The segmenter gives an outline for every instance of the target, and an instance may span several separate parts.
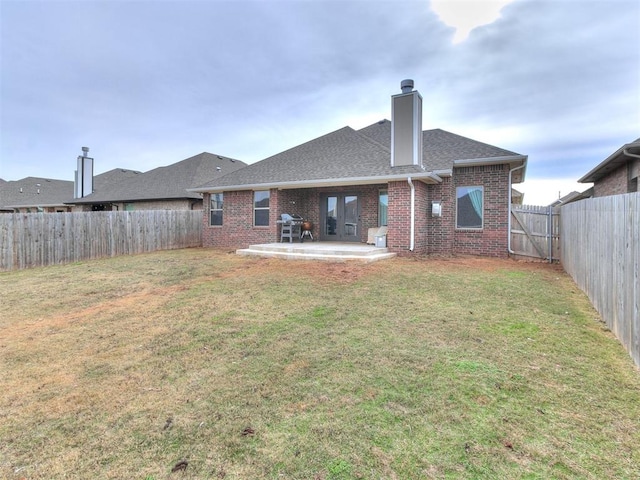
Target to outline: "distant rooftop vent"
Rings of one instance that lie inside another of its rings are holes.
[[[414,86],[414,81],[411,79],[406,79],[401,81],[401,89],[402,93],[409,93],[413,90]]]

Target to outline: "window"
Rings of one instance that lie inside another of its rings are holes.
[[[210,197],[210,226],[219,226],[223,225],[223,193],[212,193]]]
[[[379,195],[378,226],[387,226],[388,206],[388,190],[380,190]]]
[[[135,209],[134,204],[132,203],[124,203],[124,211],[134,211]]]
[[[456,187],[456,228],[463,229],[483,229],[483,186],[471,186],[469,187]]]
[[[254,194],[254,226],[269,226],[269,207],[270,191],[255,191]]]

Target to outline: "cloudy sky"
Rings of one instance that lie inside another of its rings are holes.
[[[440,128],[529,156],[526,182],[517,188],[525,192],[525,203],[546,204],[572,190],[588,188],[574,182],[624,144],[640,137],[640,8],[638,0],[513,0],[422,0],[418,1],[334,0],[148,0],[72,1],[0,0],[0,178],[11,180],[34,176],[72,180],[81,146],[90,147],[97,174],[118,167],[143,171],[173,163],[205,151],[235,158],[251,163],[347,125],[358,129],[390,115],[390,95],[398,93],[401,79],[412,78],[424,99],[423,128]]]

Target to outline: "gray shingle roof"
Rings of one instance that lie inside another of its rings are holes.
[[[74,196],[74,182],[70,181],[37,177],[26,177],[15,181],[0,181],[0,208],[11,210],[15,207],[48,207],[64,206]],[[114,169],[94,177],[94,188],[99,189],[121,182],[126,179],[137,175],[141,172],[124,169]]]
[[[213,185],[222,186],[253,184],[266,184],[360,177],[369,177],[389,173],[389,153],[387,149],[349,127],[344,128],[320,137],[229,174],[214,182],[208,182],[205,186]]]
[[[102,187],[110,185],[119,183],[126,179],[135,177],[141,173],[140,171],[130,170],[126,169],[116,168],[98,175],[94,176],[94,187]]]
[[[73,195],[73,182],[69,181],[52,179],[37,177],[26,177],[20,180],[4,182],[0,184],[0,207],[11,210],[14,207],[48,207],[63,206],[64,200]]]
[[[517,156],[517,153],[484,143],[440,129],[423,130],[423,164],[427,170],[448,170],[453,168],[453,162],[459,160],[485,159],[495,157]],[[371,138],[390,149],[391,143],[391,121],[383,120],[358,131],[358,132]]]
[[[390,167],[391,121],[383,120],[357,131],[348,126],[292,148],[196,188],[195,191],[221,190],[225,187],[236,188],[240,186],[250,186],[254,188],[282,184],[293,184],[297,182],[322,183],[347,179],[369,179],[374,184],[377,176],[382,183],[387,178],[399,175],[417,175],[435,171],[452,171],[455,161],[519,156],[519,154],[438,129],[423,131],[423,159],[424,169],[418,166]]]
[[[192,198],[197,199],[201,198],[198,194],[188,191],[188,188],[213,179],[246,166],[245,162],[204,152],[171,165],[157,168],[144,173],[140,173],[119,181],[96,184],[93,193],[81,199],[68,199],[68,203],[97,203]]]

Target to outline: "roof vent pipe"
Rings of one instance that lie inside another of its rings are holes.
[[[402,93],[409,93],[413,90],[414,86],[414,81],[411,79],[406,79],[401,81],[401,89]]]

